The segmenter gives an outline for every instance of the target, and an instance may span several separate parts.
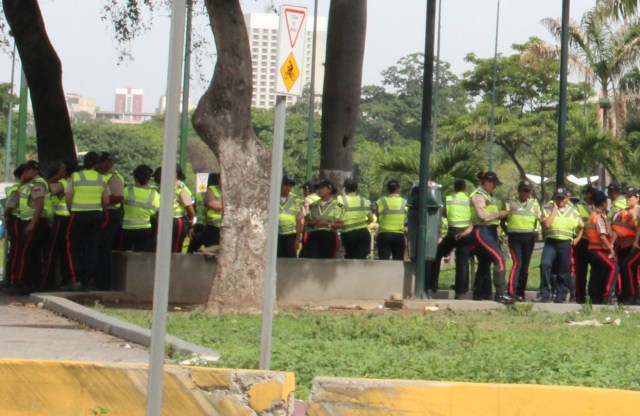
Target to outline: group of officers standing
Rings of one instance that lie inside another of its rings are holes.
[[[494,171],[478,173],[479,186],[468,195],[465,179],[455,179],[453,193],[445,198],[444,212],[449,228],[439,243],[436,260],[428,263],[426,289],[437,292],[442,259],[456,249],[455,299],[462,299],[471,288],[473,300],[492,300],[507,304],[525,300],[530,263],[535,244],[541,235],[544,242],[540,266],[540,283],[535,302],[575,302],[640,304],[640,249],[637,216],[640,190],[631,187],[625,191],[619,183],[611,182],[607,187],[607,195],[589,184],[582,189],[582,199],[573,198],[566,187],[556,188],[550,201],[542,207],[532,195],[533,185],[527,180],[519,182],[516,197],[508,199],[504,203],[494,196],[494,191],[502,183]],[[284,175],[281,189],[278,257],[334,258],[341,243],[346,259],[372,259],[373,238],[377,241],[378,259],[403,260],[408,208],[406,199],[400,196],[400,184],[394,179],[387,183],[388,194],[372,203],[357,193],[357,182],[351,179],[345,181],[341,195],[329,180],[303,184],[303,196],[297,196],[292,191],[296,181]],[[504,240],[514,264],[508,272],[502,247]],[[469,259],[474,254],[477,259],[477,269],[471,286]]]
[[[526,180],[519,183],[517,197],[507,200],[503,210],[501,204],[492,194],[501,182],[495,172],[484,172],[478,175],[480,186],[469,195],[465,192],[466,186],[464,179],[456,179],[453,194],[446,197],[445,213],[448,224],[448,231],[439,244],[437,258],[433,265],[428,286],[431,290],[437,290],[440,262],[456,248],[456,267],[455,288],[456,298],[460,299],[469,289],[469,258],[472,252],[477,256],[478,264],[472,290],[473,300],[491,299],[492,292],[490,270],[493,264],[493,283],[496,290],[494,300],[505,303],[524,300],[530,262],[535,243],[541,231],[544,242],[540,266],[540,285],[535,302],[590,302],[594,304],[640,304],[640,281],[638,273],[640,263],[639,226],[637,219],[640,190],[629,187],[625,193],[620,183],[612,182],[607,186],[607,195],[590,184],[582,189],[582,199],[572,198],[567,188],[561,186],[555,190],[550,201],[542,207],[532,195],[532,184]],[[507,278],[504,257],[499,239],[501,230],[508,245],[513,264]]]
[[[147,165],[139,165],[132,172],[134,182],[126,185],[123,176],[114,170],[112,156],[106,152],[99,153],[91,151],[84,156],[82,167],[75,159],[69,159],[52,169],[45,179],[39,175],[39,163],[32,160],[17,167],[14,173],[17,181],[5,191],[7,196],[4,213],[9,245],[4,282],[7,290],[14,293],[25,294],[40,290],[108,290],[113,288],[111,277],[111,250],[125,250],[148,252],[155,251],[157,226],[156,215],[160,205],[159,191],[161,168],[153,169]],[[218,174],[210,174],[206,190],[194,196],[184,183],[185,175],[177,166],[173,199],[173,231],[171,248],[173,252],[193,252],[204,246],[219,245],[222,214],[222,193]],[[187,248],[185,242],[188,235],[191,239]]]
[[[609,207],[607,195],[590,185],[583,188],[583,200],[572,200],[566,187],[557,188],[548,204],[542,208],[532,194],[532,183],[520,181],[517,197],[501,203],[492,193],[502,183],[495,172],[488,171],[478,174],[480,185],[468,195],[464,179],[455,179],[454,193],[446,197],[444,211],[449,228],[438,245],[437,258],[428,264],[426,288],[437,292],[441,260],[456,249],[455,298],[460,299],[470,290],[469,258],[474,253],[478,260],[471,298],[509,303],[524,299],[531,256],[541,228],[544,244],[540,267],[540,285],[536,301],[562,303],[568,300],[579,302],[640,304],[640,249],[637,216],[640,191],[630,187],[625,193],[619,183],[608,184]],[[113,169],[113,159],[109,153],[87,152],[80,168],[76,159],[69,159],[50,171],[46,179],[40,176],[38,161],[28,161],[15,170],[16,183],[8,188],[4,214],[9,243],[9,254],[6,265],[8,290],[26,294],[36,290],[64,289],[68,290],[111,289],[111,250],[155,251],[156,229],[155,217],[160,205],[159,189],[161,169],[139,164],[132,173],[134,183],[125,185],[123,177]],[[296,182],[285,174],[281,186],[278,247],[278,257],[335,258],[341,243],[346,259],[371,259],[376,238],[378,260],[404,260],[408,201],[400,195],[400,183],[394,179],[387,183],[388,194],[372,203],[358,193],[358,183],[352,179],[345,180],[341,195],[330,180],[303,183],[301,197],[292,192]],[[176,170],[173,204],[172,252],[194,252],[200,248],[218,245],[223,215],[222,192],[219,174],[210,174],[205,191],[194,195],[184,183],[185,177],[179,166]],[[507,276],[500,237],[503,230],[514,265]]]
[[[400,195],[401,188],[398,180],[390,180],[387,184],[388,195],[382,197],[373,203],[358,194],[358,182],[353,179],[346,179],[343,185],[343,192],[338,195],[338,190],[331,181],[326,179],[316,182],[305,182],[302,186],[302,195],[298,196],[293,191],[295,180],[285,175],[282,182],[280,200],[278,249],[278,257],[290,258],[299,257],[323,259],[334,259],[341,244],[344,250],[344,259],[365,259],[373,257],[374,238],[376,239],[378,260],[403,260],[405,251],[405,226],[407,210],[407,200]]]

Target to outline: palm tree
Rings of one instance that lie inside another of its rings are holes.
[[[581,70],[587,76],[589,80],[597,84],[600,98],[614,97],[615,105],[611,115],[610,131],[615,132],[623,127],[626,112],[624,101],[617,99],[618,83],[625,74],[634,67],[640,54],[640,21],[636,18],[618,22],[611,17],[610,11],[598,5],[585,13],[579,25],[571,24],[569,28],[570,46],[574,61],[582,62]],[[558,40],[561,34],[562,26],[559,19],[547,18],[541,21]]]
[[[436,154],[432,156],[430,180],[434,181],[442,186],[443,193],[451,191],[453,187],[454,178],[463,178],[472,182],[477,181],[476,174],[483,169],[482,153],[469,143],[463,142],[457,142],[441,148]],[[393,154],[382,160],[374,167],[374,176],[377,186],[382,187],[386,180],[392,178],[399,178],[402,183],[411,183],[419,177],[419,146],[413,145]]]
[[[599,128],[596,124],[594,119],[580,111],[574,111],[569,114],[568,124],[569,128],[568,135],[568,145],[566,154],[568,171],[588,176],[596,173],[597,163],[601,163],[614,179],[618,179],[621,169],[622,161],[628,160],[629,148],[627,142],[614,139],[610,133]],[[627,162],[623,162],[626,170],[628,167]],[[628,162],[637,164],[637,160]]]

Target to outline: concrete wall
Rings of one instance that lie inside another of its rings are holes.
[[[410,296],[413,286],[413,267],[411,263],[398,261],[346,260],[285,259],[279,259],[277,265],[277,298],[279,302],[314,302],[341,299],[374,300],[387,299],[393,293],[402,293],[405,297]],[[211,259],[195,254],[172,254],[170,281],[170,303],[197,304],[205,303],[210,292],[216,265],[215,259]],[[153,284],[155,253],[114,252],[113,257],[113,270],[116,289],[135,296],[142,301],[151,301],[153,297]]]
[[[148,379],[147,367],[143,365],[106,363],[88,363],[61,361],[20,360],[0,360],[0,414],[4,416],[87,415],[132,416],[145,414]],[[162,415],[216,416],[266,414],[276,416],[293,415],[295,380],[293,373],[280,372],[164,366]]]
[[[640,392],[590,388],[555,386],[504,384],[493,384],[396,380],[380,380],[315,377],[306,416],[377,415],[383,416],[396,415],[483,416],[509,415],[545,416],[552,415],[575,416],[622,415],[629,416],[638,414],[637,404],[640,399]]]

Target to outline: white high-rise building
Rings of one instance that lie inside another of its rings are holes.
[[[277,70],[278,37],[279,15],[272,13],[268,14],[262,13],[251,13],[244,16],[248,32],[251,49],[253,66],[253,90],[252,107],[270,109],[275,106],[275,86]],[[318,16],[317,21],[315,87],[314,91],[316,95],[322,94],[324,77],[324,64],[326,52],[327,22],[326,17]],[[306,31],[306,41],[304,57],[304,61],[300,67],[304,89],[309,85],[311,76],[311,63],[313,32],[313,16],[307,14]],[[287,97],[287,103],[295,103],[297,97]]]

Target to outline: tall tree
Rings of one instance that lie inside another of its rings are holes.
[[[45,164],[69,157],[75,157],[75,150],[70,121],[62,84],[62,68],[60,60],[48,37],[41,12],[37,0],[2,0],[3,9],[21,59],[22,65],[29,87],[36,128],[38,155],[40,162]]]
[[[578,57],[583,63],[583,68],[588,69],[586,73],[597,85],[599,97],[605,99],[612,97],[614,101],[614,105],[609,115],[609,130],[615,133],[621,133],[624,127],[626,116],[626,108],[623,100],[618,99],[617,93],[619,80],[631,69],[635,66],[640,55],[640,21],[636,18],[630,19],[620,22],[616,22],[607,10],[597,6],[584,14],[579,25],[572,24],[569,29],[570,45],[573,55]],[[541,21],[556,38],[560,38],[562,26],[559,19],[547,18]]]
[[[321,152],[320,175],[342,185],[344,179],[351,177],[353,168],[352,145],[359,114],[360,99],[366,28],[367,0],[331,0],[328,23],[324,86],[322,107]]]
[[[239,0],[205,0],[218,55],[211,83],[199,102],[192,119],[192,123],[197,133],[213,151],[220,163],[223,188],[223,206],[224,216],[221,231],[222,246],[218,257],[216,273],[207,308],[218,311],[259,311],[262,301],[269,179],[270,154],[258,141],[251,125],[252,63],[248,35]]]

